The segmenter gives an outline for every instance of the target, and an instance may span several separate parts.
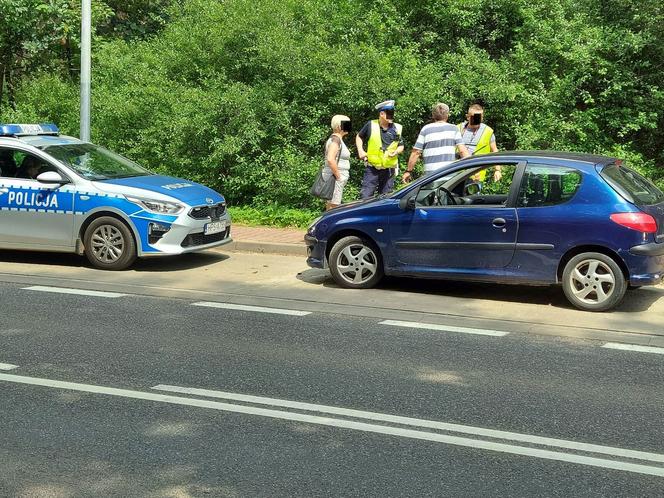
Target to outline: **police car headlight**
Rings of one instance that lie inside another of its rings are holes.
[[[183,211],[184,207],[183,205],[166,201],[161,201],[148,199],[144,199],[132,197],[126,197],[129,201],[137,204],[143,207],[147,211],[159,214],[172,214],[170,215],[178,214]]]

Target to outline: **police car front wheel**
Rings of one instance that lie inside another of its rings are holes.
[[[92,265],[98,268],[109,270],[122,270],[127,268],[136,260],[136,245],[132,234],[128,227],[121,221],[112,217],[101,217],[94,220],[85,230],[84,239],[85,254]]]

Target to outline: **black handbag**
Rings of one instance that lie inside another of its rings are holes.
[[[334,175],[332,175],[326,180],[323,175],[323,171],[326,165],[326,161],[320,168],[310,190],[310,194],[315,197],[328,201],[332,199],[334,192],[336,179]],[[342,148],[340,144],[337,156],[337,165],[339,161]],[[327,146],[325,149],[325,153],[327,156]]]
[[[336,178],[332,174],[326,181],[323,175],[324,166],[319,169],[318,173],[310,190],[311,195],[319,198],[325,200],[331,200],[333,196],[335,185]]]

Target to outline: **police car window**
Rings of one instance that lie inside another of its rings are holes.
[[[0,176],[7,178],[15,178],[29,180],[34,180],[40,174],[47,171],[52,171],[56,169],[44,160],[33,155],[19,150],[5,149],[0,149]]]
[[[527,165],[518,196],[518,207],[536,207],[549,206],[564,203],[571,199],[577,191],[582,181],[582,176],[580,172],[571,168],[532,164]]]
[[[126,158],[101,147],[91,144],[66,144],[62,145],[53,145],[43,149],[88,180],[104,180],[151,175],[152,173]]]
[[[13,149],[0,148],[0,177],[8,177],[12,178],[15,177],[18,166],[16,159],[16,155],[18,151],[12,150]]]

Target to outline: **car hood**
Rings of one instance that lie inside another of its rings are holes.
[[[95,182],[100,189],[117,192],[119,188],[141,189],[141,190],[159,193],[187,203],[195,205],[200,204],[211,204],[224,201],[224,197],[210,188],[200,184],[174,177],[158,175],[148,175],[135,177],[107,180]],[[137,195],[149,196],[149,192],[145,192]]]
[[[345,203],[327,212],[330,213],[335,213],[333,214],[341,213],[346,211],[350,211],[359,207],[363,207],[372,204],[374,204],[385,201],[386,198],[375,197],[370,199],[365,200],[361,200]]]

